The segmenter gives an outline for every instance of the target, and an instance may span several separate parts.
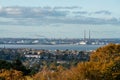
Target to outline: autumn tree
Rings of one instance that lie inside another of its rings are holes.
[[[0,71],[0,79],[5,80],[26,80],[26,79],[23,75],[21,71],[14,70],[10,70],[2,69]]]
[[[92,54],[90,58],[90,62],[95,62],[99,64],[100,64],[100,68],[99,68],[102,75],[101,78],[107,80],[119,80],[120,79],[119,75],[120,77],[120,44],[109,44],[109,45],[99,48]]]

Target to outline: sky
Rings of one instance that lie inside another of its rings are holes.
[[[84,34],[84,30],[86,30],[87,37],[88,37],[89,29],[91,32],[91,37],[94,38],[120,38],[119,33],[120,35],[120,9],[119,11],[120,5],[119,6],[120,0],[0,0],[0,38],[83,38]]]

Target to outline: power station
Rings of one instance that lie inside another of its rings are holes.
[[[86,30],[84,30],[84,36],[83,40],[78,43],[82,45],[89,44],[91,44],[91,33],[89,29],[89,35],[87,39],[86,34]]]

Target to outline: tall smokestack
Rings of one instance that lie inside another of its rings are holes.
[[[86,39],[86,30],[84,30],[84,42]]]
[[[89,41],[91,38],[91,34],[89,29]]]

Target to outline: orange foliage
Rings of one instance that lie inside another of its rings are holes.
[[[1,69],[0,72],[0,78],[2,78],[6,80],[25,80],[25,76],[24,78],[23,75],[21,71],[13,70],[9,70]]]

